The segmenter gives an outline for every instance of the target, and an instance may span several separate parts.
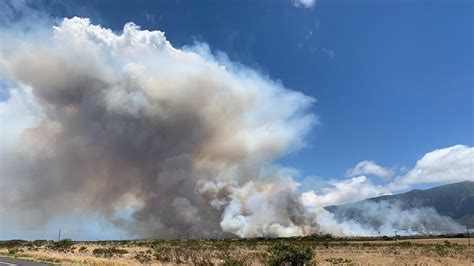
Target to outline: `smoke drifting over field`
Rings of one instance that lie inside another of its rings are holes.
[[[57,215],[76,209],[92,214],[100,214],[119,227],[127,229],[132,235],[172,238],[184,233],[197,236],[234,235],[243,237],[304,235],[322,232],[341,234],[355,234],[347,224],[336,222],[332,215],[320,208],[305,205],[293,176],[294,171],[271,163],[281,156],[304,146],[304,138],[318,119],[307,111],[315,100],[298,92],[286,89],[281,83],[272,80],[251,69],[231,62],[223,55],[214,57],[204,43],[181,49],[174,48],[159,31],[145,31],[132,23],[126,24],[121,35],[92,24],[87,18],[64,19],[51,33],[37,33],[29,38],[4,31],[1,52],[2,80],[19,84],[10,93],[10,99],[2,104],[2,113],[11,116],[11,121],[5,121],[1,153],[2,161],[0,189],[0,214],[27,227],[39,226]],[[125,209],[133,210],[130,217],[119,212]],[[376,229],[372,227],[361,233],[371,233]]]
[[[462,232],[462,227],[449,217],[439,215],[435,209],[426,207],[414,208],[408,208],[399,202],[395,201],[391,201],[369,202],[369,201],[346,206],[341,206],[328,217],[322,212],[318,217],[322,228],[335,235],[377,236],[382,235],[392,235],[396,231],[402,235],[430,234],[445,233]]]

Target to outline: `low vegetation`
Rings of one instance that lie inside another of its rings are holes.
[[[433,239],[423,239],[383,240],[383,238],[335,238],[329,235],[308,237],[269,239],[265,238],[245,239],[224,239],[220,240],[210,239],[181,241],[177,240],[148,240],[75,242],[69,239],[58,241],[48,241],[44,240],[26,241],[20,240],[0,241],[0,255],[28,258],[32,258],[55,263],[61,262],[98,265],[110,263],[124,265],[137,264],[152,264],[161,263],[173,265],[179,264],[198,265],[326,265],[357,265],[370,263],[379,264],[393,264],[394,260],[403,264],[449,264],[456,265],[474,262],[474,248],[467,246],[467,239],[459,238]]]
[[[97,257],[110,258],[117,256],[121,257],[123,255],[128,253],[128,251],[123,249],[121,249],[114,247],[110,247],[106,248],[97,248],[92,251],[92,254]]]
[[[353,263],[351,259],[348,259],[339,257],[337,258],[329,258],[324,261],[329,262],[334,265],[353,265]]]
[[[87,253],[88,251],[87,247],[85,246],[83,246],[79,248],[79,252],[82,253]]]
[[[73,252],[74,248],[75,250],[74,243],[71,239],[64,239],[59,241],[50,243],[48,246],[51,250],[53,250],[64,253]]]
[[[298,266],[303,265],[311,261],[314,255],[314,251],[311,247],[305,246],[307,247],[301,246],[293,245],[285,243],[276,243],[271,249],[271,256],[270,265],[294,265]]]

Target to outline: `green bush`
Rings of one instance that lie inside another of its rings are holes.
[[[28,243],[28,241],[22,240],[7,240],[9,241],[4,241],[0,242],[0,248],[11,249],[17,248],[21,247],[27,243]]]
[[[401,241],[403,242],[399,242],[398,245],[398,246],[408,248],[413,246],[413,243],[408,241]]]
[[[142,264],[145,264],[151,261],[151,257],[150,252],[139,251],[139,252],[135,254],[134,258]]]
[[[111,258],[112,257],[116,255],[119,256],[123,256],[121,255],[125,254],[129,252],[127,250],[119,249],[115,247],[112,247],[108,248],[97,248],[93,250],[92,254],[97,257]]]
[[[79,252],[82,253],[87,253],[87,247],[83,246],[79,248]]]
[[[17,254],[15,253],[23,252],[23,250],[21,249],[15,248],[12,248],[8,249],[8,254],[13,255]]]
[[[43,246],[48,243],[48,240],[35,240],[31,242],[32,245],[36,247],[39,247]]]
[[[294,245],[282,243],[276,243],[271,249],[271,253],[272,255],[270,263],[272,265],[292,265],[297,266],[304,265],[313,259],[314,254],[313,250],[309,247],[302,247]]]
[[[154,252],[153,257],[154,255],[155,259],[161,262],[171,262],[173,258],[170,247],[162,246],[155,246],[154,248]]]
[[[49,246],[50,249],[60,252],[64,252],[65,253],[70,252],[74,250],[74,242],[70,239],[64,239],[59,241],[51,243]]]
[[[339,265],[339,264],[346,265],[352,265],[354,264],[352,260],[351,259],[339,258],[330,258],[326,259],[326,261],[332,263],[330,264],[334,264]]]
[[[435,253],[436,253],[440,256],[447,256],[449,254],[449,250],[446,246],[439,244],[437,244],[432,247],[432,248]]]
[[[323,244],[326,249],[329,248],[329,242],[325,241],[327,242],[324,242]]]

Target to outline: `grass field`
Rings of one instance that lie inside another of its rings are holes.
[[[321,238],[308,237],[304,238],[217,240],[143,240],[79,242],[66,240],[58,242],[41,240],[31,241],[12,240],[0,242],[0,255],[43,261],[61,264],[90,265],[177,265],[279,265],[286,262],[292,262],[299,265],[305,264],[310,265],[474,265],[474,246],[467,246],[468,238],[402,238],[397,243],[394,239],[358,238]]]

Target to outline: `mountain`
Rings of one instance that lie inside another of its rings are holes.
[[[469,181],[462,182],[444,185],[425,190],[416,189],[402,194],[381,196],[343,205],[335,205],[324,207],[329,211],[333,213],[338,219],[349,218],[359,220],[364,219],[361,206],[367,203],[374,203],[387,202],[391,204],[397,204],[404,209],[427,207],[433,207],[440,215],[450,217],[459,223],[466,226],[474,227],[474,182]]]

